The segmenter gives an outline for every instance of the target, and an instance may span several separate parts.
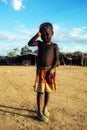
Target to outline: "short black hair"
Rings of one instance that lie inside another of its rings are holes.
[[[42,23],[39,28],[40,33],[41,32],[44,26],[45,27],[50,28],[53,32],[53,25],[51,23],[47,22],[44,23]]]

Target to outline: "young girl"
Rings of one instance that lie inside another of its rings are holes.
[[[37,93],[37,101],[38,113],[37,115],[39,120],[46,122],[48,121],[48,118],[50,114],[48,111],[47,107],[49,102],[49,96],[50,92],[52,92],[56,91],[55,74],[56,68],[58,64],[59,56],[58,48],[57,44],[52,43],[53,29],[53,28],[52,24],[47,22],[48,23],[44,23],[40,25],[39,30],[39,31],[28,43],[29,46],[38,46],[38,50],[37,65],[37,71],[36,75],[35,88],[34,88]],[[42,104],[43,94],[44,96],[44,105],[42,108]],[[42,40],[37,40],[40,36]]]

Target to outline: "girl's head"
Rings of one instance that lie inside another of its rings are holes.
[[[52,31],[53,31],[53,27],[51,23],[47,22],[43,23],[42,23],[39,28],[39,31],[42,32],[44,28],[48,28]]]
[[[41,34],[41,38],[43,41],[43,42],[47,43],[51,42],[51,40],[53,33],[53,27],[51,23],[47,22],[46,23],[42,23],[39,28],[39,30]]]

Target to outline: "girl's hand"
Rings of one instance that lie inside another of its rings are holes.
[[[49,72],[51,75],[55,72],[55,69],[53,67]]]
[[[41,33],[39,31],[36,35],[37,37],[41,37]]]
[[[47,72],[46,77],[47,78],[49,78],[54,74],[55,70],[56,69],[51,69],[51,70]]]

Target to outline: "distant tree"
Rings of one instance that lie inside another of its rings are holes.
[[[74,51],[74,55],[79,55],[84,54],[80,51],[76,51],[75,53]]]
[[[7,55],[10,56],[16,56],[16,55],[15,51],[10,51],[10,53],[9,51]]]
[[[18,48],[14,48],[12,51],[8,52],[8,54],[6,55],[11,56],[16,56],[18,51],[20,50]]]
[[[21,55],[24,55],[32,53],[32,50],[30,49],[29,48],[26,44],[22,49],[21,47]]]
[[[17,48],[12,49],[16,52],[19,52],[19,49]]]

